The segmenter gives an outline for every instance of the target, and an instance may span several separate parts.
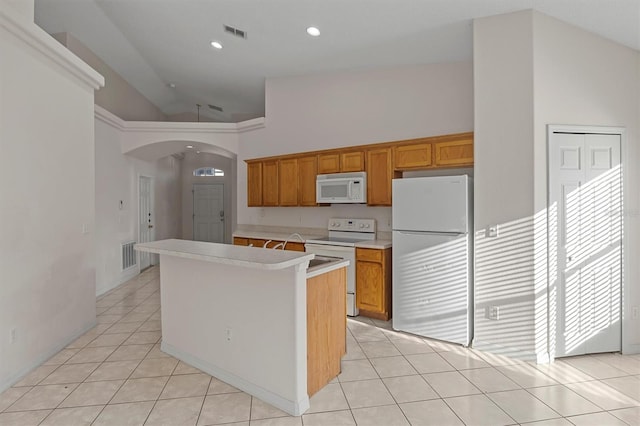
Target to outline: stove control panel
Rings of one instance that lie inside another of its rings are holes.
[[[355,232],[376,233],[376,226],[375,219],[363,219],[341,218],[331,218],[329,221],[328,231],[350,231]]]

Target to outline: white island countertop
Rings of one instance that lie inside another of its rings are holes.
[[[168,255],[222,264],[240,266],[257,269],[276,270],[288,268],[309,261],[314,258],[315,254],[293,251],[266,249],[205,242],[175,239],[169,239],[152,242],[136,244],[135,249],[141,251],[164,255]]]

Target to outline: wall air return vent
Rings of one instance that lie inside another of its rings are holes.
[[[223,25],[225,32],[229,33],[237,37],[239,37],[245,39],[247,38],[247,34],[246,31],[230,26],[226,25]]]

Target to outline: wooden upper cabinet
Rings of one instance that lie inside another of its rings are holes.
[[[366,161],[367,169],[367,205],[391,205],[391,182],[394,175],[392,160],[392,148],[383,148],[381,149],[374,149],[367,151],[367,157]]]
[[[247,164],[247,201],[249,207],[261,206],[263,205],[262,194],[262,162],[252,162]]]
[[[353,152],[345,152],[340,154],[340,172],[357,172],[365,170],[365,156],[363,151],[355,151]]]
[[[394,167],[399,170],[425,168],[432,165],[432,147],[431,143],[421,143],[419,144],[414,144],[394,147]]]
[[[294,206],[298,205],[298,159],[294,158],[292,159],[283,159],[278,161],[279,169],[278,168],[279,191],[279,205],[284,206]]]
[[[318,155],[318,174],[326,174],[344,172],[357,172],[365,170],[365,156],[364,151],[337,151],[339,152]]]
[[[367,205],[390,206],[392,201],[392,178],[401,176],[403,171],[463,167],[473,167],[473,132],[468,132],[369,145],[365,145],[265,158],[247,160],[247,203],[249,207],[260,206],[316,206],[316,175],[322,174],[367,171]]]
[[[474,162],[473,151],[473,138],[471,137],[460,140],[445,142],[438,142],[434,143],[435,157],[435,162],[436,166],[445,166],[449,167],[458,166],[473,166]]]
[[[277,206],[279,202],[279,194],[278,187],[279,183],[278,176],[279,164],[278,160],[272,160],[262,162],[262,201],[264,206]]]
[[[298,158],[298,204],[301,206],[316,206],[316,175],[318,174],[317,157],[315,156],[304,157]]]
[[[336,173],[340,172],[340,155],[337,153],[330,154],[319,154],[317,159],[318,163],[317,165],[318,169],[318,174],[323,174]]]

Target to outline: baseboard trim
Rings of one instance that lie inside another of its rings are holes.
[[[234,374],[179,350],[169,344],[161,342],[161,350],[174,357],[219,379],[286,412],[291,415],[298,416],[304,413],[309,407],[309,400],[308,395],[298,401],[292,401],[265,389]]]
[[[508,357],[525,361],[532,361],[540,363],[543,358],[536,353],[522,350],[521,349],[505,347],[494,343],[479,341],[474,338],[472,348]]]
[[[0,383],[0,393],[1,393],[19,381],[36,368],[38,367],[50,358],[59,352],[82,335],[97,325],[97,320],[95,319],[73,335],[63,343],[56,346],[52,349],[41,355],[33,362],[27,366]]]
[[[104,294],[114,289],[135,277],[140,274],[140,273],[137,267],[132,267],[122,272],[119,282],[115,283],[115,284],[99,288],[96,289],[96,297],[102,296]]]

